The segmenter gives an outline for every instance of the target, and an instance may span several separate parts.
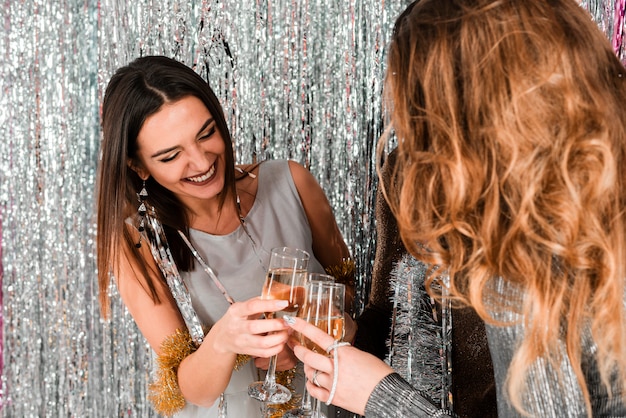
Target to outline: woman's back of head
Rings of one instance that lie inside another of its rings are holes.
[[[526,343],[519,349],[529,356],[518,365],[522,374],[529,361],[550,351],[565,325],[571,361],[580,364],[580,336],[584,321],[591,321],[600,351],[607,356],[600,366],[604,374],[617,364],[626,376],[626,341],[623,304],[626,250],[626,113],[622,110],[626,91],[626,72],[597,26],[575,0],[420,0],[397,21],[389,52],[387,92],[392,108],[392,123],[400,143],[395,186],[388,193],[408,249],[427,262],[449,266],[454,294],[477,309],[484,318],[490,319],[483,302],[485,284],[496,275],[521,285],[533,299],[533,309],[557,314],[528,317],[529,325]]]

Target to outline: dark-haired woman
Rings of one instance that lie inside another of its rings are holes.
[[[297,362],[286,345],[287,329],[281,320],[256,320],[265,312],[280,310],[285,302],[259,299],[272,247],[288,246],[300,248],[310,253],[309,270],[323,272],[326,267],[340,265],[349,254],[324,193],[308,170],[291,161],[269,161],[251,166],[235,166],[232,143],[221,106],[206,81],[185,65],[166,57],[152,56],[139,58],[116,72],[107,86],[102,109],[103,140],[98,185],[98,259],[101,305],[106,316],[111,272],[114,277],[125,305],[162,364],[153,400],[165,414],[179,411],[179,416],[216,417],[227,410],[228,417],[260,417],[259,403],[248,397],[247,388],[252,381],[259,380],[256,366],[265,367],[269,356],[279,354],[278,370],[290,369]],[[199,345],[190,334],[189,317],[196,318],[206,332]],[[181,278],[184,290],[169,283],[171,276]],[[164,238],[157,242],[160,227]],[[257,361],[245,361],[247,356],[255,357]],[[190,296],[187,304],[180,293]]]

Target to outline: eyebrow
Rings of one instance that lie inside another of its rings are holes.
[[[175,146],[173,147],[158,151],[152,155],[151,154],[151,158],[155,158],[168,153],[179,147]],[[214,118],[211,117],[206,120],[199,130],[196,135],[199,136],[210,124],[214,122]]]

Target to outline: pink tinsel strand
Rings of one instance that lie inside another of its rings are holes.
[[[624,20],[626,12],[626,0],[616,0],[615,7],[615,14],[614,29],[613,40],[612,44],[614,51],[619,58],[624,51],[622,49],[625,36],[624,29]],[[626,60],[626,54],[624,54],[623,60]]]
[[[2,290],[3,280],[3,274],[2,251],[2,219],[0,215],[0,377],[2,377],[3,369],[3,313],[3,294]],[[2,392],[0,392],[0,411],[4,403],[2,396]]]

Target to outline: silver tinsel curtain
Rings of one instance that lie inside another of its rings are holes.
[[[223,103],[234,138],[239,162],[290,157],[308,166],[325,189],[358,267],[358,310],[365,304],[375,243],[373,201],[376,184],[374,145],[382,129],[381,96],[385,57],[384,50],[394,19],[409,0],[267,0],[245,1],[194,0],[0,0],[0,188],[1,370],[0,406],[3,417],[70,417],[155,416],[146,400],[146,383],[151,365],[148,347],[120,302],[114,302],[112,321],[102,322],[98,310],[94,242],[94,188],[99,146],[99,105],[104,88],[114,70],[140,55],[163,54],[190,64],[210,82]],[[582,2],[613,43],[616,52],[626,63],[624,13],[626,0],[594,0]]]

